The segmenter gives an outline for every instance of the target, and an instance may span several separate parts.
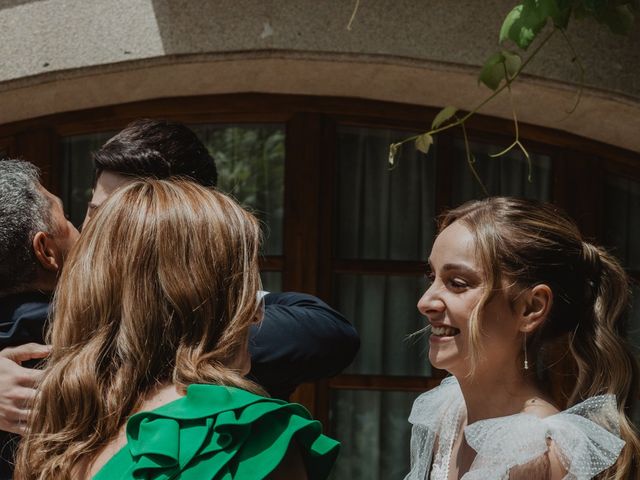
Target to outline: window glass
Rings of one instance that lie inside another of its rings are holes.
[[[91,200],[94,176],[94,166],[91,154],[102,146],[102,145],[117,132],[102,132],[93,134],[66,137],[62,139],[62,161],[60,181],[61,191],[61,196],[65,209],[71,221],[76,227],[80,227],[84,220],[88,203]]]
[[[414,399],[420,394],[416,392],[395,392],[340,390],[334,390],[332,394],[330,417],[332,435],[341,441],[341,451],[331,476],[331,480],[385,480],[402,479],[408,473],[410,464],[409,449],[411,430],[408,418]]]
[[[260,275],[261,275],[262,285],[262,290],[270,292],[282,292],[282,276],[281,272],[269,271],[262,271]]]
[[[632,299],[631,306],[629,310],[629,338],[638,359],[640,359],[640,281],[631,281],[631,287]],[[637,428],[640,428],[640,401],[636,401],[635,408],[633,414],[633,420]]]
[[[245,125],[241,126],[221,125],[198,125],[191,127],[207,147],[216,160],[219,176],[219,188],[235,197],[238,201],[252,210],[262,220],[265,239],[263,248],[265,254],[282,254],[282,232],[284,181],[284,125]],[[94,170],[91,153],[101,147],[115,132],[92,134],[67,137],[62,140],[62,168],[61,181],[62,199],[73,223],[78,226],[82,223],[92,191]]]
[[[427,321],[418,311],[416,305],[426,286],[426,282],[423,278],[399,276],[335,275],[334,296],[337,310],[341,312],[353,323],[360,335],[361,347],[354,361],[344,373],[387,375],[431,375],[431,368],[428,361],[428,343],[426,335],[422,334],[411,335],[426,327]]]
[[[605,184],[605,204],[604,225],[605,243],[622,262],[625,267],[630,270],[640,271],[640,182],[615,175],[608,175]]]
[[[640,275],[640,213],[640,182],[616,175],[608,175],[605,181],[604,216],[604,236],[606,245],[611,252],[618,257],[625,268]],[[628,333],[630,341],[635,349],[636,353],[640,356],[640,285],[637,280],[631,284],[632,302],[629,312]],[[636,425],[640,426],[640,402],[636,402],[637,404],[634,418]]]
[[[334,250],[341,259],[358,259],[417,260],[425,258],[434,234],[435,168],[434,154],[425,155],[417,150],[411,141],[404,145],[398,154],[396,166],[390,169],[388,164],[389,144],[408,138],[413,133],[367,128],[339,127],[337,142],[337,175]]]
[[[493,195],[516,196],[548,201],[552,200],[552,181],[551,158],[547,156],[529,152],[532,164],[531,177],[531,183],[528,179],[529,165],[521,150],[514,149],[504,156],[493,158],[489,156],[498,152],[504,148],[477,142],[470,142],[470,149],[475,160],[473,165],[489,194]],[[458,206],[466,201],[486,197],[482,188],[470,169],[467,159],[464,141],[459,139],[454,141],[453,150],[452,201],[451,206]]]
[[[268,255],[282,255],[284,185],[285,129],[283,125],[193,125],[191,127],[206,146],[216,161],[219,177],[219,188],[235,197],[240,203],[249,208],[263,221],[264,241],[264,253]]]
[[[629,337],[640,359],[640,282],[636,281],[631,281],[631,287],[632,299],[631,306],[629,310],[629,316],[630,320],[629,325]]]

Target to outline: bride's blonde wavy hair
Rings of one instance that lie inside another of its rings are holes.
[[[517,198],[494,197],[469,202],[444,214],[440,221],[439,232],[457,220],[467,226],[475,239],[476,251],[485,276],[486,288],[470,319],[469,351],[473,370],[482,356],[482,310],[497,292],[505,291],[512,300],[521,292],[538,284],[548,284],[554,295],[552,308],[547,319],[527,341],[531,371],[543,372],[543,383],[548,387],[558,406],[564,409],[590,397],[602,394],[615,394],[617,399],[621,437],[626,443],[615,465],[597,477],[608,480],[626,480],[640,477],[640,439],[630,417],[640,386],[638,362],[626,338],[626,311],[629,306],[629,282],[624,270],[616,259],[603,249],[585,241],[574,222],[553,205]]]
[[[138,180],[118,191],[104,203],[89,224],[68,259],[54,298],[52,327],[48,338],[52,351],[29,423],[29,431],[19,448],[15,480],[71,478],[74,465],[84,459],[93,457],[117,432],[150,392],[159,385],[171,383],[183,390],[191,383],[223,384],[261,393],[261,389],[231,367],[246,351],[249,326],[261,314],[256,292],[261,288],[257,262],[261,229],[256,219],[227,196],[188,181],[173,180]]]

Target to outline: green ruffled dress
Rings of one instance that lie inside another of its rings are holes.
[[[310,480],[322,480],[326,479],[336,459],[340,443],[321,434],[321,423],[312,419],[305,407],[276,399],[266,398],[237,388],[211,385],[195,384],[188,387],[186,396],[151,411],[140,412],[132,416],[127,423],[127,445],[114,455],[96,475],[93,480],[145,479],[220,480],[258,480],[266,478],[280,463],[288,450],[291,439],[295,437]]]

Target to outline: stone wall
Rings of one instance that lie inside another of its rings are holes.
[[[468,110],[489,92],[476,83],[477,68],[495,48],[500,22],[516,1],[498,0],[362,0],[350,32],[347,28],[355,0],[57,0],[0,0],[0,124],[54,113],[163,97],[242,92],[265,92],[358,97],[434,106],[455,105]],[[640,151],[640,139],[635,139],[640,126],[640,28],[628,37],[618,37],[587,21],[573,23],[570,34],[586,71],[584,99],[578,111],[568,119],[564,113],[572,104],[579,72],[560,37],[553,40],[541,59],[534,62],[515,94],[522,121],[563,130]],[[488,106],[482,113],[509,118],[510,108],[504,99]]]

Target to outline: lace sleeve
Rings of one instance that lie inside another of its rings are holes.
[[[625,443],[620,437],[617,406],[614,395],[603,395],[590,398],[566,411],[547,418],[543,420],[548,427],[551,437],[555,443],[560,461],[569,473],[566,478],[570,480],[576,479],[581,480],[591,479],[611,466],[615,463]]]
[[[411,469],[404,480],[423,480],[427,478],[427,473],[432,461],[433,450],[433,446],[435,442],[435,433],[427,429],[421,425],[414,425],[412,428],[410,448],[410,461]]]
[[[452,424],[459,414],[463,401],[462,395],[458,384],[454,377],[448,377],[443,380],[440,386],[422,394],[415,401],[408,421],[413,425],[412,430],[410,447],[411,469],[404,480],[425,480],[433,459],[433,455],[436,438],[444,430],[452,434]]]
[[[567,473],[565,480],[586,480],[591,479],[611,466],[615,463],[624,444],[619,435],[615,397],[610,394],[591,398],[569,410],[542,419],[528,414],[521,414],[477,422],[465,428],[465,436],[468,443],[477,453],[476,459],[464,480],[502,479],[509,478],[509,472],[525,472],[528,467],[533,468],[537,459],[547,456],[550,442],[554,444],[553,451]]]

